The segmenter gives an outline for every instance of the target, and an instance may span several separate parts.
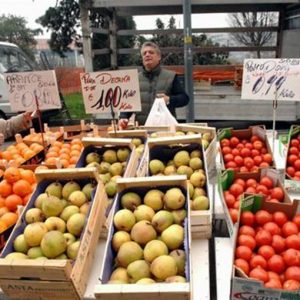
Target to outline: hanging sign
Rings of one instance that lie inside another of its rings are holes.
[[[300,59],[246,59],[244,62],[243,75],[242,92],[241,99],[266,100],[300,101]]]
[[[112,111],[141,111],[141,105],[138,74],[136,68],[131,70],[113,71],[104,71],[98,72],[84,73],[80,74],[82,91],[86,113],[107,113]]]
[[[55,71],[51,70],[47,71],[24,72],[10,73],[4,73],[5,80],[5,84],[8,92],[8,97],[11,104],[11,109],[16,112],[21,111],[33,111],[37,109],[36,100],[38,103],[39,109],[42,110],[57,109],[61,108],[61,104],[59,96]]]

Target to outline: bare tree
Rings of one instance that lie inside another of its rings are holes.
[[[245,13],[234,13],[229,15],[229,24],[233,27],[247,28],[262,27],[266,27],[277,26],[278,22],[278,14],[273,12],[249,12]],[[275,36],[274,32],[268,31],[254,32],[248,31],[243,32],[234,32],[230,34],[235,41],[246,46],[254,46],[259,47],[270,44],[270,43],[275,41]],[[257,57],[261,59],[261,51],[257,49]]]

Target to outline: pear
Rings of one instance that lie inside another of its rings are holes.
[[[44,255],[48,258],[54,258],[61,254],[66,250],[67,246],[67,244],[64,235],[59,231],[48,231],[43,237],[40,246]]]
[[[190,157],[189,153],[187,151],[183,150],[182,150],[178,152],[177,152],[174,157],[173,160],[176,167],[179,167],[184,165],[187,166],[189,165]]]
[[[65,221],[66,223],[68,219],[74,214],[79,212],[80,210],[81,209],[77,206],[75,205],[72,205],[65,207],[61,213],[59,217]]]
[[[193,157],[195,158],[191,158],[189,164],[190,167],[194,170],[202,169],[203,167],[203,161],[198,157]]]
[[[187,211],[185,209],[182,209],[178,210],[174,210],[171,212],[173,217],[174,223],[177,224],[182,225],[184,220],[185,219],[187,215]]]
[[[149,278],[143,278],[139,280],[135,283],[138,284],[151,284],[156,283],[153,279]]]
[[[204,196],[199,196],[195,198],[192,202],[192,209],[195,210],[208,210],[209,208],[209,201],[208,197]]]
[[[142,204],[143,205],[139,205],[133,212],[137,222],[142,220],[146,220],[151,221],[154,215],[155,215],[155,211],[150,207],[146,205]]]
[[[191,185],[192,183],[194,187],[203,187],[205,185],[206,181],[206,176],[201,172],[195,172],[191,175],[190,179]]]
[[[42,209],[43,213],[46,217],[47,218],[51,216],[57,216],[62,212],[64,208],[64,204],[63,203],[58,197],[51,195],[49,195],[42,203]]]
[[[152,159],[154,160],[151,160],[149,164],[149,168],[151,175],[156,175],[160,173],[163,173],[165,168],[165,166],[163,162],[157,159]]]
[[[125,231],[118,231],[114,233],[112,240],[112,247],[117,253],[122,244],[128,241],[131,241],[131,238],[129,233]]]
[[[150,263],[157,257],[161,256],[162,255],[168,255],[168,249],[165,243],[159,240],[152,240],[148,242],[144,248],[144,259]]]
[[[117,155],[115,150],[110,149],[106,150],[103,154],[103,161],[107,162],[111,164],[112,164],[116,162],[117,162]]]
[[[167,245],[170,250],[173,250],[179,248],[183,244],[184,238],[184,231],[183,227],[177,224],[173,224],[163,231],[161,235],[161,240]]]
[[[128,148],[119,148],[117,151],[117,157],[119,162],[123,162],[127,160],[130,154],[130,152]]]
[[[66,254],[64,253],[61,254],[54,258],[54,259],[59,260],[67,260],[68,258]]]
[[[192,158],[197,157],[201,158],[202,156],[201,151],[199,150],[194,150],[190,153],[190,157]]]
[[[117,212],[114,217],[113,220],[115,227],[119,230],[123,230],[129,232],[132,228],[134,225],[136,221],[134,215],[130,210],[126,209],[122,209]]]
[[[42,239],[44,235],[48,232],[47,228],[45,224],[41,222],[36,222],[27,225],[24,230],[24,237],[26,242],[30,247],[39,246]]]
[[[153,226],[158,232],[162,232],[163,231],[172,224],[173,224],[173,217],[171,212],[164,210],[160,210],[154,215],[151,222]]]
[[[109,171],[112,176],[118,175],[122,175],[123,169],[122,164],[120,162],[116,162],[114,163],[110,166]]]
[[[81,189],[80,185],[76,182],[72,180],[73,181],[70,181],[64,184],[62,191],[62,197],[67,200],[68,200],[69,197],[72,192],[76,191],[80,191]]]
[[[104,174],[99,174],[99,176],[100,180],[104,183],[102,184],[105,184],[109,182],[111,178],[111,174],[110,173],[106,173]]]
[[[79,249],[80,245],[80,241],[78,241],[80,240],[76,241],[67,246],[67,257],[70,259],[76,259]]]
[[[171,276],[165,279],[165,282],[170,283],[184,283],[186,282],[186,278],[182,276],[177,275],[175,276]]]
[[[124,194],[123,194],[121,198],[121,204],[123,208],[126,208],[132,211],[142,203],[141,198],[137,193],[133,192],[128,192]]]
[[[17,236],[13,243],[14,249],[16,252],[20,252],[26,254],[29,248],[29,246],[26,241],[24,235],[25,234],[21,234]]]
[[[185,203],[185,197],[182,192],[179,188],[172,188],[168,190],[167,191],[164,196],[164,203],[167,208],[172,209],[179,209],[183,207]]]
[[[99,172],[100,174],[104,174],[108,173],[111,165],[110,163],[106,162],[104,162],[104,161],[100,163],[99,168]]]
[[[12,252],[8,254],[5,258],[7,260],[15,260],[24,259],[28,259],[28,256],[26,254],[18,252]]]
[[[177,174],[182,175],[186,175],[188,180],[193,173],[193,169],[192,168],[188,166],[182,165],[183,166],[179,166],[177,170]]]
[[[140,245],[137,243],[133,241],[129,241],[122,244],[117,254],[117,258],[116,259],[119,266],[126,268],[132,262],[142,259],[143,255],[143,251]]]
[[[40,246],[35,246],[37,247],[33,247],[28,250],[27,255],[30,259],[34,259],[40,257],[44,257],[43,253]]]
[[[112,273],[110,277],[110,280],[120,280],[126,283],[129,283],[129,277],[127,273],[127,269],[122,267],[119,267],[115,269]]]
[[[96,152],[90,152],[92,153],[88,153],[85,159],[87,165],[94,162],[99,163],[100,163],[100,155]]]
[[[27,210],[25,214],[25,220],[27,224],[33,223],[36,222],[41,222],[45,220],[45,217],[41,209],[37,208],[31,208]]]
[[[185,251],[180,249],[177,249],[170,252],[169,255],[175,259],[178,271],[177,273],[180,275],[184,275],[185,274],[185,270],[186,256]]]
[[[151,272],[156,278],[160,280],[164,280],[169,277],[171,276],[175,276],[177,273],[177,266],[175,261],[174,258],[168,255],[162,255],[156,258],[155,258],[150,267]]]
[[[171,175],[177,174],[177,171],[175,166],[171,165],[167,166],[166,167],[164,170],[164,175],[168,176]]]
[[[86,217],[84,214],[80,213],[75,213],[77,214],[74,214],[68,219],[67,224],[67,228],[68,232],[76,236],[80,236],[84,226]]]
[[[45,190],[45,192],[49,195],[56,196],[57,198],[61,198],[62,196],[62,184],[59,182],[54,182],[50,184],[49,184]]]
[[[66,231],[66,224],[64,220],[58,217],[48,217],[44,223],[49,231],[53,230],[57,230],[63,233]]]
[[[34,206],[37,208],[41,209],[42,207],[42,203],[44,200],[45,199],[49,196],[48,195],[47,193],[41,193],[36,199],[34,203]]]
[[[82,189],[82,191],[86,196],[88,201],[90,201],[92,197],[92,193],[94,189],[96,186],[96,184],[92,183],[87,183],[87,185],[86,183]]]
[[[206,196],[207,194],[204,188],[197,187],[195,188],[194,189],[193,197],[190,198],[194,199],[199,196]]]
[[[145,220],[141,220],[143,221],[140,221],[135,224],[134,225],[131,230],[131,239],[136,242],[143,246],[147,244],[150,241],[155,239],[157,235],[155,230],[154,228],[150,222]]]
[[[80,190],[76,190],[78,191],[73,191],[70,195],[69,194],[68,201],[74,205],[78,206],[79,207],[88,201],[87,197],[86,197],[85,193]]]
[[[189,180],[188,182],[188,190],[190,199],[192,199],[194,194],[194,187],[190,182]]]
[[[68,246],[76,241],[76,237],[72,234],[67,232],[68,233],[64,233],[64,235],[67,245]]]
[[[150,207],[155,211],[162,209],[163,205],[163,201],[164,193],[157,189],[152,189],[148,191],[144,197],[144,204]]]
[[[133,138],[131,142],[133,142],[131,143],[135,145],[135,147],[140,147],[138,146],[142,145],[143,142],[142,139],[138,138]]]
[[[91,202],[88,202],[84,203],[82,206],[81,204],[79,211],[80,209],[80,212],[86,215],[88,214],[90,207]]]
[[[130,282],[134,283],[139,280],[143,278],[147,278],[151,276],[150,273],[150,267],[148,263],[144,260],[137,260],[135,261],[130,263],[127,267],[127,273],[129,277]]]
[[[111,180],[110,182],[109,180],[109,182],[105,184],[105,190],[109,198],[110,197],[114,197],[115,193],[116,195],[117,190],[117,186],[116,182]]]

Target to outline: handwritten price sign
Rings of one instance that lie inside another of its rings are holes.
[[[242,99],[265,100],[285,100],[300,101],[300,86],[299,82],[300,78],[300,59],[246,59],[244,62],[242,93]]]
[[[39,109],[41,110],[56,109],[61,108],[61,104],[59,95],[55,73],[54,71],[38,71],[36,72],[31,72],[9,73],[4,74],[6,87],[7,87],[9,100],[11,104],[12,111],[33,111],[37,109],[36,101],[38,101]]]
[[[109,113],[113,107],[114,111],[141,111],[141,104],[139,87],[138,74],[137,70],[123,70],[121,71],[109,71],[86,73],[81,74],[81,84],[86,113]]]

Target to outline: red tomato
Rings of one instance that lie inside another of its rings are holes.
[[[255,156],[254,155],[253,160],[255,165],[258,166],[262,163],[263,160],[261,156],[259,155]]]
[[[274,187],[271,192],[271,198],[274,198],[280,201],[283,201],[284,199],[284,192],[282,188],[280,187]]]
[[[288,221],[283,225],[282,229],[282,233],[284,237],[287,237],[294,234],[298,234],[299,230],[297,225],[294,223],[290,221]]]
[[[275,254],[268,260],[268,270],[275,272],[279,274],[283,272],[285,269],[285,264],[284,260],[281,255]]]
[[[233,183],[230,187],[229,189],[230,193],[236,197],[243,193],[244,191],[244,190],[243,186],[237,183]]]
[[[272,220],[272,216],[268,211],[264,210],[260,210],[256,212],[255,217],[256,223],[260,225],[264,225],[265,223],[273,221]]]
[[[249,170],[250,169],[254,166],[254,162],[252,158],[248,157],[247,157],[245,159],[244,157],[244,162],[245,168],[246,166]]]
[[[261,154],[267,154],[268,152],[267,148],[265,147],[264,146],[261,150]],[[263,145],[264,145],[264,144],[263,143]]]
[[[256,149],[252,149],[251,151],[252,157],[259,156],[261,155],[260,151]]]
[[[257,252],[259,254],[265,258],[267,260],[275,254],[275,250],[270,246],[268,245],[264,245],[260,247],[259,248]]]
[[[272,246],[276,253],[280,254],[281,253],[285,250],[285,240],[282,236],[278,235],[273,235],[272,240],[271,246]]]
[[[263,176],[262,178],[261,176],[260,183],[261,184],[268,188],[269,189],[273,188],[274,183],[273,182],[271,178],[267,176]]]
[[[255,237],[253,237],[249,235],[239,235],[238,238],[238,245],[241,245],[246,246],[252,250],[256,247],[256,242],[254,238]]]
[[[251,143],[254,143],[256,141],[260,141],[260,137],[256,135],[252,135],[250,139]]]
[[[296,214],[298,215],[295,215],[292,221],[298,226],[298,229],[300,229],[300,214]]]
[[[300,144],[298,140],[294,138],[290,140],[290,146],[292,146],[298,148]]]
[[[233,206],[236,200],[234,195],[233,197],[233,195],[229,193],[229,194],[224,195],[225,202],[228,208],[234,207]]]
[[[288,219],[287,215],[283,212],[278,211],[274,213],[273,214],[273,221],[280,227],[282,227],[288,220]]]
[[[256,187],[258,183],[257,182],[254,178],[249,178],[246,182],[246,186],[248,187],[252,186],[250,187]]]
[[[281,283],[281,276],[280,278],[279,274],[276,273],[271,271],[268,271],[269,278],[271,279],[275,279],[280,281]]]
[[[260,267],[258,267],[254,268],[249,274],[249,277],[255,279],[265,282],[269,281],[269,277],[268,273],[264,269]]]
[[[247,149],[251,150],[253,149],[253,147],[252,143],[247,142],[245,145],[245,148],[249,148]]]
[[[233,223],[236,223],[238,219],[238,215],[239,213],[237,209],[233,208],[229,208],[229,212],[231,219]]]
[[[244,162],[244,159],[242,158],[243,157],[238,155],[234,157],[234,161],[237,165],[238,166],[242,166]]]
[[[267,164],[271,164],[273,160],[272,155],[270,153],[266,153],[264,154],[263,155],[263,161],[269,163]]]
[[[226,169],[236,169],[237,166],[235,162],[234,161],[230,161],[226,163],[225,166]]]
[[[247,275],[249,274],[249,270],[250,270],[248,262],[246,260],[239,258],[235,260],[234,265],[238,268],[239,268]]]
[[[265,185],[259,184],[256,186],[256,192],[259,194],[267,195],[269,194],[269,190]]]
[[[253,269],[259,266],[263,268],[264,269],[268,268],[267,267],[267,261],[264,257],[260,255],[254,254],[250,260],[250,265],[251,269]]]
[[[248,187],[247,187],[245,191],[247,193],[251,193],[255,194],[256,192],[256,188],[252,186]]]
[[[288,174],[288,175],[292,177],[295,176],[295,172],[296,172],[294,167],[290,166],[289,167],[288,166],[286,170]]]
[[[287,266],[300,266],[300,251],[293,249],[287,249],[287,250],[283,252],[282,256]]]
[[[230,142],[229,139],[225,138],[221,140],[220,143],[221,147],[228,146],[230,146]]]
[[[235,254],[236,258],[241,258],[247,261],[249,261],[251,259],[252,255],[252,251],[249,247],[245,246],[238,246],[236,249]]]
[[[296,281],[300,282],[300,267],[296,266],[291,266],[287,268],[285,272],[285,279],[287,280],[289,279],[298,280]]]
[[[263,229],[260,229],[256,234],[255,238],[257,245],[257,246],[270,245],[271,245],[272,241],[272,235],[267,231]]]
[[[267,162],[263,161],[264,162],[260,163],[259,167],[263,168],[267,168],[271,165]]]
[[[229,153],[228,153],[223,156],[225,157],[223,157],[225,162],[229,162],[234,160],[234,158],[233,154]]]
[[[232,147],[236,147],[240,142],[240,140],[236,137],[231,137],[230,140],[230,144]]]
[[[236,178],[234,181],[234,183],[237,183],[243,186],[244,190],[246,186],[246,183],[244,179],[240,178]]]
[[[241,213],[240,221],[242,225],[244,225],[253,226],[255,221],[255,217],[253,213],[249,211],[245,211]]]
[[[286,290],[299,290],[300,288],[300,282],[296,280],[290,279],[288,280],[286,280],[283,285],[283,289]]]
[[[224,146],[221,151],[223,155],[228,154],[232,152],[232,149],[230,147],[226,146]]]
[[[300,169],[300,159],[299,159],[295,160],[295,161],[293,165],[296,171],[299,171]]]
[[[235,156],[240,155],[240,151],[236,148],[234,148],[234,150],[233,148],[231,153]]]
[[[248,235],[254,237],[255,237],[256,234],[254,229],[253,228],[253,227],[246,225],[244,225],[240,227],[239,230],[239,235]]]
[[[282,289],[282,285],[280,281],[280,280],[274,278],[270,278],[272,279],[268,279],[270,280],[263,285],[267,288],[278,289]]]
[[[275,235],[275,234],[279,235],[281,234],[281,230],[279,226],[274,222],[270,221],[272,222],[268,222],[263,225],[263,228],[271,233],[271,235]]]
[[[240,207],[240,200],[239,200],[235,201],[235,202],[233,206],[233,208],[237,209],[238,211]]]
[[[298,250],[300,250],[300,236],[296,234],[295,234],[288,236],[286,239],[286,247],[288,248],[292,248]]]
[[[294,163],[298,158],[298,156],[293,154],[290,155],[289,154],[287,160],[289,165],[294,165]]]
[[[263,143],[260,141],[257,141],[253,142],[253,148],[259,150],[261,150],[263,147]]]
[[[298,155],[299,151],[298,152],[298,147],[293,146],[289,148],[288,152],[289,154],[293,154]]]
[[[249,171],[249,169],[247,167],[243,166],[241,166],[239,172],[242,173],[248,173]]]
[[[244,148],[244,144],[242,143],[238,143],[236,146],[236,148],[240,150],[240,151]]]
[[[251,150],[245,146],[245,148],[241,149],[240,154],[242,157],[250,157],[251,155]]]

